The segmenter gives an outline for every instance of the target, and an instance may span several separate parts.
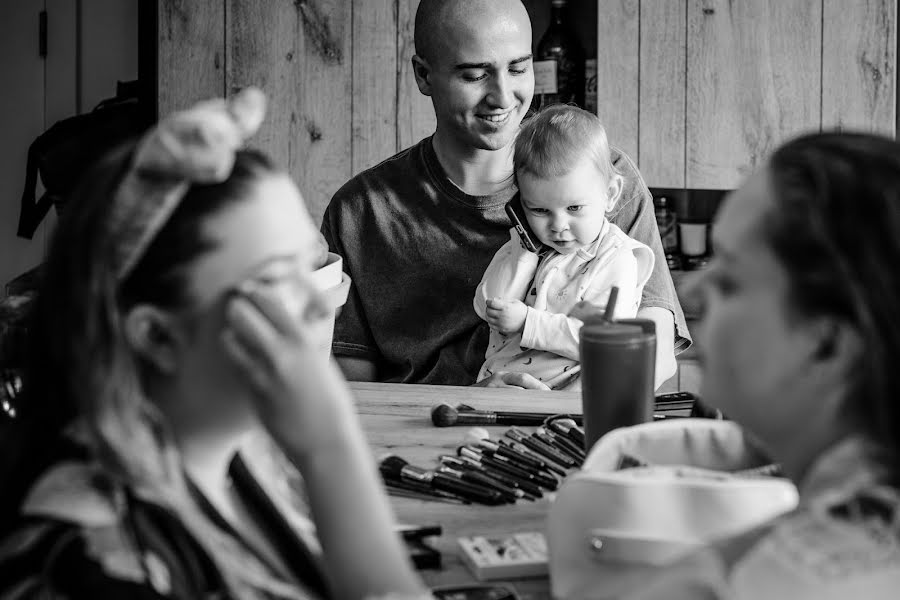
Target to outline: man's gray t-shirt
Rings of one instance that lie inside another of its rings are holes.
[[[331,250],[342,256],[352,284],[348,300],[336,322],[333,346],[334,355],[369,359],[377,365],[380,381],[461,385],[473,384],[484,358],[489,331],[486,323],[475,314],[472,302],[475,289],[496,251],[509,239],[510,222],[503,207],[517,191],[514,184],[491,196],[469,196],[452,183],[443,170],[428,138],[354,177],[335,194],[325,212],[322,229]],[[613,161],[624,178],[622,195],[609,219],[632,237],[652,247],[657,263],[644,291],[641,306],[658,306],[672,311],[676,325],[676,352],[687,347],[691,341],[664,257],[655,219],[651,196],[631,159],[613,148]]]

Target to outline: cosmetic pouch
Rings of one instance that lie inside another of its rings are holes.
[[[659,421],[611,431],[595,443],[582,469],[565,480],[550,508],[547,525],[551,586],[553,598],[594,599],[619,597],[663,565],[668,564],[710,541],[748,530],[797,507],[798,491],[788,479],[766,474],[773,470],[770,462],[735,422],[687,418]]]

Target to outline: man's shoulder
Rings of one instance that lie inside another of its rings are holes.
[[[422,145],[427,142],[430,138],[425,139],[366,169],[355,175],[344,184],[333,196],[329,206],[345,207],[366,200],[371,200],[381,195],[389,194],[402,187],[409,182],[418,178],[416,174],[421,172],[424,168],[421,152]]]
[[[641,204],[644,200],[652,202],[652,196],[635,163],[628,154],[616,147],[610,145],[610,154],[611,160],[617,172],[622,176],[623,180],[619,200],[611,216],[613,218],[620,214],[632,214],[640,210]]]
[[[637,166],[633,160],[626,152],[615,146],[610,145],[610,158],[613,165],[623,177],[627,178],[636,176],[639,178],[641,177]]]

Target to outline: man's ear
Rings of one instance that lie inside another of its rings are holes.
[[[178,347],[181,341],[181,335],[174,319],[169,313],[154,306],[145,304],[138,304],[129,310],[124,319],[124,332],[127,341],[135,353],[143,360],[152,365],[163,374],[172,374],[177,367]]]
[[[430,81],[431,67],[425,59],[414,54],[411,59],[415,78],[418,88],[423,95],[430,96],[432,95],[431,83]]]
[[[617,174],[613,174],[610,178],[607,188],[607,199],[606,212],[612,211],[619,199],[623,188],[623,178]]]

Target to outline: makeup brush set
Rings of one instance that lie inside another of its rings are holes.
[[[439,455],[437,468],[427,469],[412,465],[399,456],[388,456],[380,462],[380,471],[390,495],[461,504],[503,505],[523,500],[533,501],[557,489],[569,471],[581,468],[586,457],[582,415],[475,410],[472,406],[440,404],[431,411],[432,423],[438,427],[470,425],[464,444],[458,447],[455,455]],[[695,395],[685,392],[656,396],[654,415],[655,420],[693,416],[697,405]],[[510,425],[498,440],[490,440],[490,433],[480,425]],[[525,431],[520,426],[534,427],[534,431]]]
[[[533,501],[556,489],[569,471],[581,467],[585,458],[584,433],[574,420],[566,415],[555,415],[531,433],[512,425],[499,440],[491,440],[486,429],[479,427],[469,428],[464,444],[458,447],[455,455],[438,456],[438,467],[430,470],[411,465],[399,456],[389,456],[381,461],[380,470],[390,495],[466,504],[500,505],[514,503],[520,500]]]

